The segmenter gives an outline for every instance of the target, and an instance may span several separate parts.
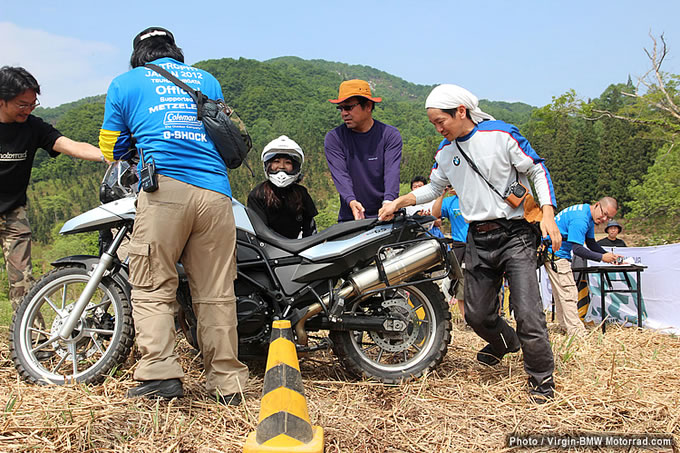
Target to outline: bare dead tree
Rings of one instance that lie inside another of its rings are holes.
[[[640,105],[662,113],[672,120],[670,124],[662,118],[644,115],[629,113],[625,110],[615,113],[608,110],[593,109],[590,111],[598,116],[587,117],[585,119],[595,121],[607,117],[642,125],[646,125],[660,127],[670,133],[669,140],[672,149],[676,137],[680,131],[680,108],[674,99],[672,91],[667,84],[668,77],[662,72],[662,65],[669,52],[668,46],[663,33],[659,36],[660,44],[650,31],[650,35],[653,45],[651,52],[645,48],[644,50],[651,64],[650,69],[643,75],[638,78],[633,92],[621,91],[622,95],[636,99]]]

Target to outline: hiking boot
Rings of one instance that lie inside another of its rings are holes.
[[[162,380],[151,380],[142,382],[142,384],[128,390],[127,397],[131,398],[143,396],[152,399],[161,398],[166,399],[179,398],[183,397],[183,388],[181,380],[177,378],[172,379]]]
[[[534,379],[530,377],[528,381],[529,391],[529,396],[531,401],[536,404],[544,404],[550,401],[554,398],[554,381],[551,377],[547,379],[540,385],[536,385]]]
[[[235,393],[223,395],[219,393],[213,395],[217,401],[221,404],[227,406],[237,406],[241,404],[242,398],[240,393]]]
[[[531,391],[530,390],[529,395],[530,401],[536,404],[544,404],[549,402],[553,399],[554,395],[555,394],[551,391],[545,394]]]
[[[519,351],[519,346],[514,349],[498,354],[493,348],[490,343],[486,345],[486,346],[477,353],[477,358],[478,362],[486,365],[493,366],[499,364],[504,355],[509,352],[512,353]]]

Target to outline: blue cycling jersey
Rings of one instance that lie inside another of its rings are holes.
[[[212,140],[208,137],[202,122],[197,120],[196,105],[188,93],[154,71],[144,67],[137,67],[115,78],[110,85],[107,94],[104,120],[100,134],[99,146],[104,156],[111,160],[124,158],[134,136],[137,149],[142,151],[145,162],[153,159],[158,173],[192,185],[231,196],[231,190],[226,167]],[[193,88],[198,89],[212,99],[223,99],[221,88],[218,81],[208,72],[189,66],[170,58],[162,58],[151,62],[164,68]]]
[[[457,195],[456,195],[445,198],[442,203],[441,212],[442,217],[448,218],[451,224],[451,236],[454,241],[466,242],[469,224],[465,222],[459,207],[459,200]]]
[[[594,220],[591,214],[590,205],[584,204],[571,206],[563,210],[556,216],[555,220],[562,236],[562,245],[555,255],[558,258],[572,259],[572,249],[574,244],[584,245],[587,237],[594,239]]]

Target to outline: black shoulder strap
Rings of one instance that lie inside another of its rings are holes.
[[[486,178],[481,172],[476,165],[467,155],[460,146],[456,140],[454,140],[458,149],[472,169],[478,174],[495,193],[503,200],[505,200],[505,198]]]
[[[173,83],[187,92],[192,98],[197,106],[198,119],[201,119],[200,114],[203,101],[200,91],[193,89],[183,82],[174,76],[168,71],[157,65],[150,63],[148,63],[144,66],[152,69]]]

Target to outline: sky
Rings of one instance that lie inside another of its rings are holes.
[[[107,2],[72,0],[0,0],[0,65],[23,66],[36,77],[41,85],[40,103],[48,108],[105,92],[112,78],[128,69],[133,37],[147,26],[162,26],[172,31],[189,64],[208,59],[245,58],[261,61],[285,55],[371,66],[417,84],[457,83],[485,100],[516,102],[542,107],[572,88],[581,99],[596,98],[612,83],[625,83],[630,75],[634,82],[651,67],[645,49],[652,51],[652,38],[664,34],[670,51],[662,69],[673,74],[680,74],[680,0],[647,2],[623,0],[507,1],[366,0],[358,2],[328,0],[302,1],[251,1],[204,0],[197,2],[126,0]]]

